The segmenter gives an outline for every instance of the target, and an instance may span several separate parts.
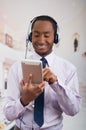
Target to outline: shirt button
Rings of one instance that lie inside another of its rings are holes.
[[[34,108],[34,104],[32,104],[33,109]]]

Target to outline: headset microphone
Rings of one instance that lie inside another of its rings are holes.
[[[29,41],[28,40],[28,36],[26,39],[26,45],[25,56],[25,60],[27,57],[28,45]]]
[[[25,54],[25,60],[27,58],[27,54],[28,48],[28,43],[26,43],[26,47]]]

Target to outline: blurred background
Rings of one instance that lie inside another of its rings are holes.
[[[86,118],[86,42],[86,24],[86,0],[35,0],[0,0],[0,130],[9,130],[13,128],[14,122],[10,122],[6,120],[3,114],[3,106],[5,101],[7,86],[7,78],[9,70],[9,69],[14,62],[21,59],[25,57],[26,45],[26,39],[27,35],[30,31],[30,26],[31,28],[30,22],[33,18],[39,15],[49,15],[55,19],[57,21],[59,28],[58,32],[60,36],[60,40],[59,44],[55,45],[54,48],[53,48],[56,54],[68,60],[74,64],[77,68],[78,75],[80,87],[80,93],[82,97],[82,107],[80,113],[75,116],[76,117],[72,117],[66,116],[64,113],[64,125],[63,130],[77,130],[75,129],[81,130],[85,130],[86,126],[85,120]],[[27,55],[29,56],[32,51],[31,47],[28,51]]]

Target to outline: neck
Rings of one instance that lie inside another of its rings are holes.
[[[43,53],[35,52],[42,57],[46,57],[48,55],[52,53],[52,51],[48,53]]]

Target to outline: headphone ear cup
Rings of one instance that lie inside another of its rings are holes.
[[[29,41],[32,42],[32,32],[31,32],[28,37]]]
[[[54,39],[54,43],[57,44],[59,42],[59,38],[58,34],[56,34]]]

